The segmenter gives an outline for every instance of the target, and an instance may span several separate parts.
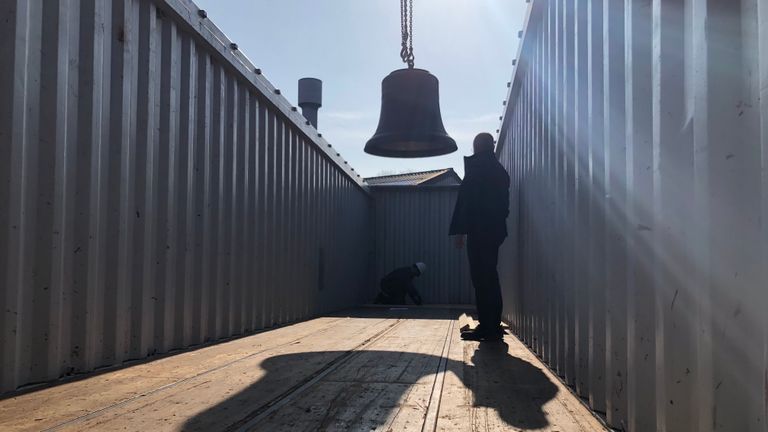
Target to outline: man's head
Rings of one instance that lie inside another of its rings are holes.
[[[488,133],[479,133],[474,139],[473,144],[473,148],[474,154],[487,153],[492,153],[494,150],[494,140],[492,135]]]
[[[414,267],[416,271],[419,276],[423,274],[426,269],[426,264],[425,264],[421,262],[418,262],[414,264]]]

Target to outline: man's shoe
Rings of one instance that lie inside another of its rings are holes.
[[[503,327],[499,326],[492,330],[493,329],[486,329],[482,324],[478,324],[475,328],[471,328],[468,324],[460,328],[460,333],[463,334],[469,332],[479,332],[488,333],[494,331],[494,330],[499,332],[503,334],[505,332],[504,331]]]
[[[478,324],[475,328],[471,328],[468,324],[464,326],[459,329],[462,334],[468,332],[487,332],[494,331],[491,329],[486,329],[482,324]],[[498,326],[496,330],[503,333],[504,331],[502,327]]]
[[[461,333],[461,336],[462,340],[471,341],[480,341],[482,338],[484,334],[480,332],[473,330],[472,330],[465,332]]]
[[[463,340],[472,341],[488,342],[493,341],[499,341],[503,340],[504,331],[471,331],[463,332],[461,336]]]
[[[482,327],[479,324],[477,327],[473,328],[471,328],[468,324],[460,329],[460,333],[462,334],[470,332],[474,332],[483,331]]]

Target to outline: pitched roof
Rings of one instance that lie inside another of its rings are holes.
[[[460,184],[461,180],[452,168],[436,170],[374,177],[364,179],[365,183],[371,186],[423,186],[437,183]]]

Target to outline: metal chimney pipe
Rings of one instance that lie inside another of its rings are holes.
[[[322,104],[322,81],[315,78],[301,78],[298,82],[298,104],[302,109],[303,116],[317,129],[318,125],[318,111]]]

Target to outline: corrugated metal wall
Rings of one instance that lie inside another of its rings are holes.
[[[474,296],[469,274],[465,250],[457,250],[448,234],[449,226],[458,192],[458,186],[430,186],[414,187],[382,186],[371,188],[374,199],[374,220],[376,245],[375,250],[375,282],[369,296],[371,301],[378,291],[378,280],[393,269],[422,261],[428,266],[424,275],[414,281],[426,304],[468,304],[473,302]]]
[[[533,0],[502,127],[499,156],[513,178],[511,236],[503,248],[502,270],[508,317],[515,331],[598,411],[606,412],[609,424],[635,431],[766,431],[768,404],[768,226],[768,2],[761,0]]]
[[[0,391],[221,338],[364,302],[372,252],[369,222],[370,199],[356,174],[278,93],[208,20],[199,16],[196,6],[185,0],[3,0],[0,5],[0,233]]]

